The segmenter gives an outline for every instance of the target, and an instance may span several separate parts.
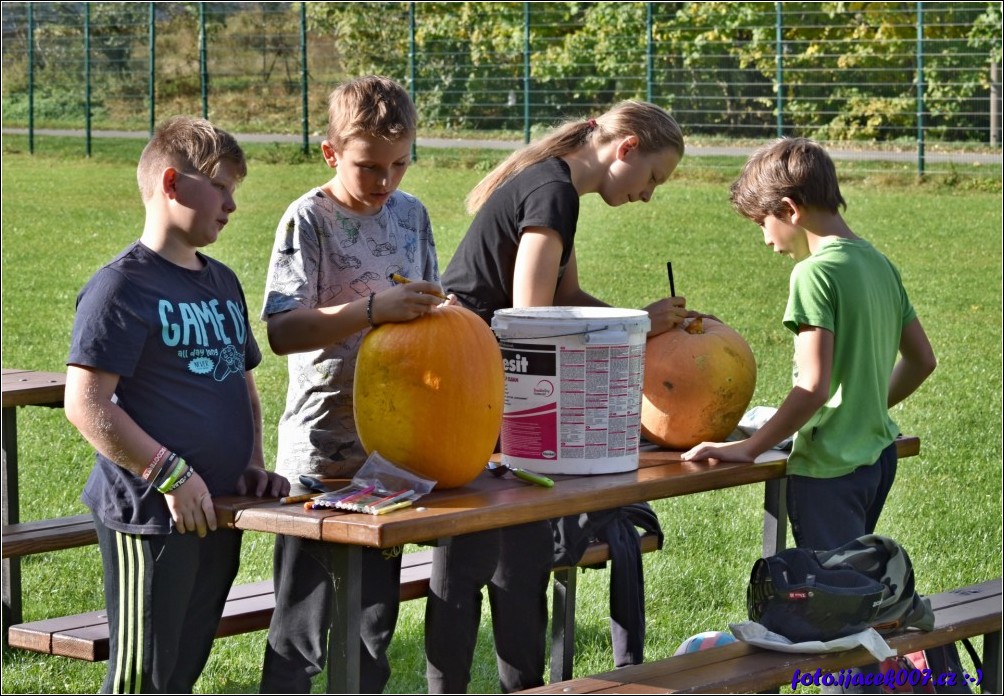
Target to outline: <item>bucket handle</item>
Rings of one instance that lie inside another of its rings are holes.
[[[586,342],[598,343],[599,336],[595,336],[593,341],[589,340],[589,334],[598,334],[606,332],[615,334],[606,342],[610,344],[621,342],[626,338],[627,332],[622,325],[613,325],[621,328],[611,333],[611,325],[606,325],[595,328],[588,328],[583,331],[577,331],[560,334],[555,334],[540,336],[533,336],[519,337],[523,340],[536,340],[585,335],[587,336]]]

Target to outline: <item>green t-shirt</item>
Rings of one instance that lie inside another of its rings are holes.
[[[796,264],[791,275],[789,297],[783,320],[785,326],[797,334],[800,325],[819,327],[834,333],[834,344],[829,399],[797,433],[787,468],[787,473],[820,478],[835,478],[876,461],[881,451],[895,439],[898,429],[888,412],[888,393],[890,377],[897,358],[902,329],[916,317],[898,271],[886,257],[864,240],[837,239],[827,243],[814,254]]]

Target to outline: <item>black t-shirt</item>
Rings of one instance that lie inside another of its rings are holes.
[[[442,277],[442,282],[447,291],[456,294],[461,303],[477,313],[490,324],[495,310],[513,307],[514,268],[520,238],[526,227],[545,227],[558,231],[563,243],[559,280],[572,251],[579,210],[579,195],[572,184],[570,170],[566,162],[558,158],[552,158],[530,166],[506,182],[493,193],[478,212]]]
[[[262,355],[250,330],[243,291],[235,274],[226,266],[199,253],[204,268],[195,271],[176,266],[137,241],[90,279],[79,295],[68,364],[85,366],[120,375],[115,395],[118,405],[150,436],[185,459],[205,481],[211,496],[234,495],[236,482],[249,463],[254,440],[252,411],[244,372],[260,364]],[[142,479],[99,454],[81,498],[109,528],[133,534],[161,534],[171,532],[172,521],[163,495]]]

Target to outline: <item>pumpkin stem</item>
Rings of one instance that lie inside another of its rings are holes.
[[[685,331],[690,334],[704,334],[703,325],[703,317],[696,317],[684,327]]]

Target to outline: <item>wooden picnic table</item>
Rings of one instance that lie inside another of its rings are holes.
[[[288,535],[329,542],[335,586],[329,645],[328,692],[333,693],[356,693],[359,689],[359,631],[361,596],[361,548],[366,547],[386,548],[411,543],[426,543],[454,536],[518,524],[607,509],[628,504],[759,483],[765,484],[763,554],[771,555],[785,546],[786,514],[784,499],[785,454],[780,453],[763,463],[693,463],[681,461],[679,452],[652,450],[641,452],[637,471],[593,476],[553,476],[554,488],[535,487],[511,477],[496,478],[484,473],[468,486],[430,493],[411,507],[380,516],[331,510],[305,510],[301,504],[286,505],[249,497],[220,498],[215,501],[219,523],[238,529]],[[919,439],[911,437],[898,440],[901,458],[919,453]]]
[[[62,407],[65,388],[65,374],[60,372],[46,372],[30,370],[2,368],[2,446],[3,450],[2,467],[2,523],[4,527],[20,522],[18,462],[17,407],[26,406]],[[6,645],[6,627],[22,621],[21,600],[21,570],[19,558],[7,558],[2,561],[3,567],[3,640]]]

